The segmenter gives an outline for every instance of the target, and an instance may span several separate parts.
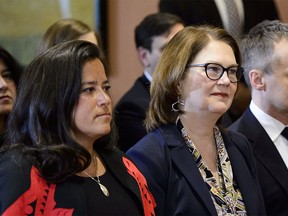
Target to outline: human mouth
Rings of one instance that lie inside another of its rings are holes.
[[[95,117],[111,117],[111,113],[101,113],[102,114],[99,114]]]
[[[5,103],[6,101],[10,101],[13,99],[11,97],[6,95],[2,95],[1,97],[0,95],[0,103]]]
[[[224,98],[228,98],[228,94],[223,92],[215,92],[217,93],[212,93],[213,96]]]

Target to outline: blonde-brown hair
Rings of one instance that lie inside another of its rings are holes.
[[[224,30],[224,29],[208,25],[197,26],[192,26],[186,27],[174,36],[167,45],[157,66],[154,72],[150,90],[151,100],[145,121],[146,130],[150,131],[163,124],[174,123],[178,115],[178,114],[172,111],[171,107],[172,103],[176,102],[179,95],[177,88],[178,83],[184,78],[187,70],[187,65],[193,61],[193,60],[204,47],[206,47],[211,40],[215,40],[224,42],[230,46],[234,53],[236,61],[240,66],[242,62],[238,45],[235,39]]]
[[[60,43],[78,39],[81,36],[88,33],[93,31],[92,28],[85,23],[80,20],[72,18],[68,18],[66,19],[62,19],[57,21],[50,26],[45,33],[42,38],[38,47],[37,53],[39,54],[56,45]],[[95,37],[97,38],[96,31],[95,33]]]

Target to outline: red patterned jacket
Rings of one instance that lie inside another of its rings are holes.
[[[72,200],[69,208],[65,207],[61,208],[61,203],[56,203],[54,197],[58,184],[50,184],[38,175],[38,171],[35,167],[30,165],[18,151],[12,151],[0,157],[0,214],[4,216],[19,216],[34,215],[38,216],[47,215],[63,215],[67,216],[74,215],[85,215],[87,211],[85,201],[85,197]],[[147,183],[145,178],[127,156],[119,150],[116,149],[109,153],[101,153],[102,158],[106,165],[106,166],[110,168],[116,178],[136,196],[142,207],[143,215],[148,216],[155,215],[154,211],[155,203],[152,194],[148,191]],[[61,189],[65,195],[65,190],[67,190],[67,194],[71,194],[71,184],[63,182],[65,183],[61,183]],[[80,192],[81,188],[76,185],[73,189],[72,193],[76,196],[81,196]],[[82,203],[78,201],[82,199]],[[14,162],[16,158],[17,163]]]

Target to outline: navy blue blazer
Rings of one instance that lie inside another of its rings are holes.
[[[256,159],[256,163],[259,181],[261,186],[266,208],[267,215],[288,215],[288,170],[286,166],[274,144],[264,129],[252,113],[249,107],[240,118],[233,124],[228,128],[241,133],[245,135],[251,143],[254,153]]]
[[[156,215],[217,215],[216,210],[207,187],[187,146],[182,136],[174,124],[169,124],[161,127],[149,133],[128,151],[127,153],[136,164],[146,178],[149,187],[156,201]],[[242,194],[248,215],[265,215],[265,209],[263,200],[255,169],[252,152],[247,140],[243,135],[230,131],[222,132],[224,141],[232,166],[234,176]]]

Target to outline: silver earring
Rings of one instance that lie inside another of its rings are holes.
[[[181,111],[180,110],[178,106],[178,104],[184,106],[185,104],[183,100],[182,101],[178,95],[177,100],[177,101],[171,105],[172,109],[172,111],[177,112]]]

